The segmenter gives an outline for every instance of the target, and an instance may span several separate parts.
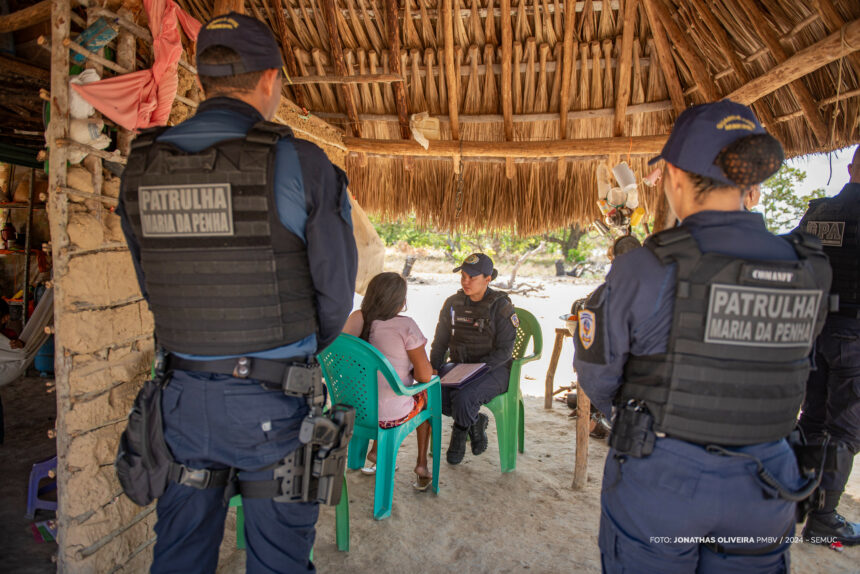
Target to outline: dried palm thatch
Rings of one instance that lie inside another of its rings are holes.
[[[392,37],[397,37],[405,97],[399,98],[396,83],[374,81],[340,86],[321,82],[289,86],[287,96],[304,103],[311,112],[345,131],[371,140],[401,140],[410,115],[425,112],[440,120],[440,139],[468,142],[512,142],[513,150],[460,160],[453,154],[411,158],[380,143],[375,150],[349,154],[347,165],[352,191],[366,210],[394,219],[415,212],[419,221],[442,229],[511,229],[528,234],[574,222],[587,223],[598,217],[594,176],[599,161],[626,159],[642,175],[648,155],[639,144],[641,136],[666,135],[682,108],[735,94],[751,105],[768,129],[782,141],[788,156],[833,150],[860,141],[860,3],[855,0],[405,0],[335,0],[331,15],[319,0],[245,0],[246,11],[271,22],[273,10],[282,10],[287,27],[280,36],[287,58],[295,60],[295,76],[336,76],[339,68],[349,75],[376,76],[392,71]],[[574,157],[558,158],[553,142],[619,137],[611,155],[602,145]],[[546,157],[517,157],[516,142],[548,141]],[[204,20],[211,16],[211,1],[179,0],[193,15]],[[796,64],[805,49],[821,47],[828,36],[832,41],[816,63]],[[645,189],[642,202],[650,213],[657,209],[656,191]],[[343,51],[333,53],[327,29],[336,29]],[[344,91],[351,93],[352,107],[344,99]],[[766,88],[750,90],[757,80]],[[796,75],[784,81],[786,68]]]

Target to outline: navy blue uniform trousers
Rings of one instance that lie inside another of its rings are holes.
[[[463,427],[468,427],[477,421],[480,406],[489,402],[498,395],[507,391],[510,375],[510,368],[506,366],[501,366],[459,388],[454,388],[443,385],[441,389],[442,413],[453,418],[455,423]]]
[[[816,369],[810,373],[800,420],[800,425],[808,439],[814,441],[822,438],[826,432],[836,441],[846,444],[855,455],[860,451],[860,320],[831,315],[816,342],[815,363]],[[825,490],[843,491],[851,471],[851,466],[823,474],[821,487]]]
[[[611,448],[605,466],[601,498],[602,504],[599,538],[603,573],[672,574],[709,573],[718,574],[787,574],[789,570],[788,538],[795,532],[795,504],[777,497],[775,490],[764,491],[753,475],[757,466],[748,459],[710,454],[701,446],[668,438],[658,438],[653,453],[645,458],[622,457]],[[794,454],[785,440],[732,449],[757,457],[775,478],[791,489],[799,488],[801,481]],[[767,554],[756,556],[718,554],[701,545],[699,539],[713,538],[730,552],[733,548],[747,551],[766,548],[769,543],[758,540],[762,533],[777,537],[777,544]]]
[[[266,390],[253,381],[221,375],[175,371],[162,396],[165,439],[177,461],[193,468],[238,468],[242,480],[265,480],[273,478],[272,470],[261,470],[274,464],[298,446],[298,431],[306,410],[303,400]],[[223,500],[224,488],[200,489],[172,483],[157,502],[156,540],[151,573],[213,573],[216,569],[227,509]],[[270,499],[243,499],[247,556],[246,570],[249,574],[315,572],[309,556],[314,540],[318,508],[317,504],[277,503]]]

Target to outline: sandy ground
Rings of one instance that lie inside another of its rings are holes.
[[[568,417],[569,408],[557,402],[549,412],[543,408],[544,383],[556,327],[563,326],[558,316],[568,311],[573,300],[589,292],[596,284],[579,284],[570,279],[528,278],[529,283],[543,283],[543,289],[526,297],[513,295],[514,303],[533,312],[543,327],[544,351],[542,359],[526,366],[522,386],[526,399],[526,453],[519,457],[516,472],[501,475],[494,423],[490,424],[490,448],[478,458],[468,453],[463,464],[452,467],[442,460],[439,494],[417,493],[411,487],[416,448],[414,439],[407,437],[399,454],[391,518],[375,522],[372,517],[374,479],[353,471],[348,474],[351,521],[351,548],[349,553],[338,552],[335,542],[334,508],[322,508],[314,554],[320,572],[348,571],[374,573],[423,572],[431,573],[578,572],[601,572],[597,536],[600,512],[599,499],[603,464],[607,449],[605,441],[590,439],[587,489],[580,492],[571,489],[574,462],[575,420]],[[420,274],[410,283],[407,314],[416,319],[426,336],[431,339],[438,312],[445,298],[459,288],[455,276]],[[793,573],[860,573],[860,546],[838,553],[827,548],[798,542],[791,548]],[[860,472],[855,470],[840,508],[848,516],[860,521]],[[567,385],[572,381],[572,342],[566,338],[554,386]],[[242,572],[241,554],[222,571]],[[450,419],[443,419],[443,452],[450,435]]]

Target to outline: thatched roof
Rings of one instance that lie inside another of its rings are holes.
[[[284,95],[343,132],[352,193],[367,210],[397,217],[414,211],[420,220],[444,229],[511,228],[527,233],[597,218],[595,171],[598,162],[628,160],[640,177],[645,171],[644,161],[658,150],[676,115],[688,105],[729,97],[751,105],[768,129],[781,140],[789,156],[833,150],[860,141],[860,3],[856,0],[457,0],[244,0],[177,0],[193,15],[204,22],[216,11],[235,6],[268,22],[281,42],[291,81]],[[411,122],[431,140],[427,151],[415,142],[409,120],[423,111],[439,122]],[[657,192],[645,189],[644,205],[653,212]]]

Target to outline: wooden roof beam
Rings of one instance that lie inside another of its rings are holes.
[[[854,52],[860,47],[860,18],[842,27],[842,29],[788,58],[767,72],[734,91],[727,97],[745,104],[749,104],[769,94],[838,59],[845,54],[845,46],[854,46]],[[817,105],[813,100],[812,104],[815,109],[815,117],[820,118]],[[809,121],[809,113],[804,109],[802,114]],[[826,138],[819,143],[826,143]]]
[[[637,0],[628,0],[624,10],[620,59],[618,71],[618,84],[615,105],[615,112],[613,122],[613,135],[617,137],[624,135],[624,129],[626,121],[626,110],[630,97],[634,31],[634,26],[637,10]]]
[[[397,0],[385,0],[386,18],[390,56],[389,63],[391,72],[399,77],[403,74],[401,68],[402,62],[400,48],[400,27],[398,17],[398,5]],[[405,87],[405,82],[401,80],[393,83],[395,106],[399,120],[400,131],[402,139],[411,139],[412,136],[408,116],[408,108]]]
[[[744,67],[731,45],[727,32],[719,22],[704,0],[691,0],[706,29],[716,40],[723,54],[742,85],[750,81],[750,75]],[[759,104],[755,108],[755,112],[766,128],[774,125],[774,118],[772,112],[767,106]],[[716,74],[715,79],[719,78],[720,74]]]
[[[818,11],[827,30],[832,33],[841,29],[845,24],[845,22],[835,8],[831,0],[816,0]],[[848,53],[848,59],[852,66],[857,77],[860,78],[860,52]]]
[[[269,0],[271,11],[274,15],[277,32],[281,42],[282,54],[288,78],[286,78],[286,84],[294,83],[291,80],[299,76],[299,69],[287,29],[283,6],[281,0]],[[305,101],[304,94],[300,89],[294,88],[293,91],[296,103],[303,108],[307,107]]]
[[[329,38],[332,57],[338,76],[348,76],[348,71],[345,64],[342,46],[337,28],[335,5],[335,0],[321,0],[324,18]],[[352,97],[351,86],[340,83],[339,88],[346,112],[349,118],[351,131],[354,136],[361,137],[361,127],[356,103]]]
[[[427,150],[415,141],[365,139],[349,137],[344,138],[344,144],[350,152],[377,155],[420,157],[454,157],[500,158],[593,157],[597,149],[602,154],[620,154],[643,155],[658,154],[669,136],[663,135],[613,138],[615,137],[571,140],[495,142],[471,141],[431,140]]]
[[[445,68],[449,116],[451,121],[450,127],[453,140],[459,140],[459,127],[458,118],[459,96],[459,85],[454,60],[453,15],[453,4],[452,0],[443,0],[443,18],[445,61]]]
[[[655,5],[655,0],[642,0],[654,39],[659,62],[676,114],[680,114],[686,107],[683,93],[671,49],[665,32],[656,12]]]
[[[502,113],[504,120],[505,140],[513,141],[513,125],[512,78],[513,36],[511,16],[511,0],[500,0],[501,6],[501,29],[502,47],[501,66],[502,70],[501,77],[501,93]]]
[[[706,66],[690,43],[687,36],[677,25],[663,0],[651,0],[656,16],[660,19],[662,24],[673,44],[688,67],[697,85],[707,101],[716,101],[719,97],[718,92],[713,82]]]
[[[757,6],[750,0],[737,0],[758,35],[764,42],[779,65],[786,61],[788,57],[775,32],[767,22],[764,16]],[[808,88],[802,80],[798,79],[788,84],[805,115],[806,120],[813,132],[820,145],[824,145],[827,141],[828,132],[826,124],[820,113]],[[769,75],[772,70],[759,77],[768,79],[773,82],[774,77]],[[785,86],[787,82],[781,82],[778,87]],[[750,102],[759,99],[760,95],[750,100]],[[770,93],[776,89],[766,91]]]

